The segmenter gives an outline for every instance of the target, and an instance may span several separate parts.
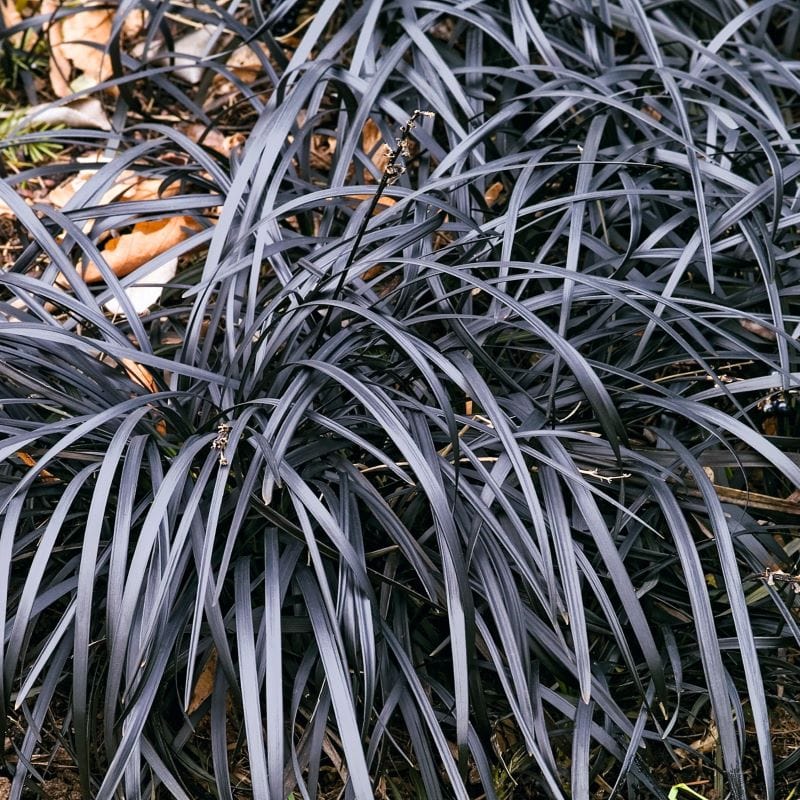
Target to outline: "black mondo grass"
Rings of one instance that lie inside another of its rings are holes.
[[[800,161],[798,137],[800,14],[793,0],[680,2],[488,2],[151,3],[124,0],[110,4],[109,77],[61,99],[48,92],[47,27],[87,7],[20,2],[21,18],[1,32],[2,103],[20,97],[40,114],[94,98],[104,117],[42,125],[25,117],[0,127],[0,210],[5,242],[0,280],[0,617],[5,621],[0,699],[9,797],[18,800],[70,775],[83,798],[138,798],[664,798],[688,768],[727,798],[785,798],[797,758],[773,749],[773,715],[797,715],[799,396]],[[127,273],[116,269],[110,240],[178,220],[180,235]],[[154,284],[164,291],[138,314],[131,290]],[[147,179],[158,188],[133,199],[118,187]],[[72,195],[59,206],[49,192],[78,176]],[[176,258],[174,278],[157,277]]]

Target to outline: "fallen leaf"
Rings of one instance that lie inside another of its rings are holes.
[[[159,301],[165,285],[176,275],[178,259],[174,258],[168,261],[124,290],[137,314],[145,313]],[[104,308],[112,314],[125,316],[125,311],[118,299],[114,298],[104,304]]]
[[[16,455],[25,466],[32,468],[36,466],[37,461],[27,453],[23,451],[17,451]],[[42,469],[40,474],[44,483],[51,483],[58,482],[58,479],[52,473],[45,469]]]
[[[645,113],[659,123],[661,120],[663,115],[656,109],[650,106],[646,105],[643,108]]]
[[[210,25],[205,25],[176,40],[174,48],[174,63],[177,68],[173,71],[172,75],[180,78],[193,85],[198,84],[202,78],[204,71],[202,63],[209,55],[218,36],[218,27]]]
[[[263,42],[253,42],[237,47],[226,61],[226,65],[236,78],[247,84],[251,84],[264,74],[265,70],[263,60],[253,48],[255,45],[259,48],[264,58],[268,59],[268,48]]]
[[[49,69],[50,84],[57,97],[67,97],[71,92],[68,81],[72,69],[71,64],[61,50],[63,42],[62,26],[61,21],[57,20],[43,27],[50,48]],[[41,14],[52,18],[59,9],[59,3],[55,0],[43,0],[40,9]]]
[[[388,148],[384,143],[383,137],[377,124],[370,118],[366,122],[362,130],[362,147],[366,155],[369,156],[379,173],[383,174],[388,164],[390,153]],[[374,177],[371,175],[365,176],[367,181],[373,181]]]
[[[117,277],[123,277],[154,258],[160,255],[187,238],[193,232],[201,228],[193,218],[186,216],[179,216],[166,219],[136,223],[131,232],[109,240],[103,249],[102,254],[108,266]],[[78,271],[86,283],[97,283],[103,280],[102,272],[91,260],[85,267],[78,267]],[[61,274],[57,279],[57,284],[64,287],[69,285],[65,277]]]
[[[435,38],[450,43],[452,40],[455,29],[455,20],[451,17],[444,17],[438,21],[428,29],[428,34]]]
[[[378,213],[383,210],[395,204],[397,202],[392,198],[385,195],[381,195],[376,206],[374,213]],[[370,193],[368,194],[354,194],[346,196],[350,199],[360,202],[371,200],[374,195]],[[382,205],[385,208],[381,208]]]
[[[494,183],[485,191],[484,196],[485,201],[488,207],[491,208],[497,203],[504,191],[504,186],[500,181]]]
[[[141,386],[151,393],[157,393],[159,390],[151,372],[144,366],[130,359],[123,358],[120,362],[123,367],[133,382]],[[158,419],[154,425],[156,432],[162,436],[167,436],[167,428],[164,419]],[[154,408],[154,413],[158,413]]]
[[[382,264],[377,264],[360,274],[361,279],[367,282],[372,280],[382,274],[385,270],[385,266]]]
[[[236,133],[226,136],[216,129],[210,129],[202,124],[190,124],[186,129],[186,134],[193,140],[204,146],[216,151],[226,157],[230,157],[231,153],[235,148],[240,147],[245,143],[247,137],[242,133]]]
[[[96,171],[92,169],[82,169],[75,175],[59,184],[48,192],[44,201],[58,208],[63,208],[80,188],[90,179]],[[95,164],[107,163],[107,158],[99,151],[94,151],[77,158],[78,163]]]
[[[163,179],[147,177],[132,170],[125,170],[117,176],[115,184],[106,190],[96,205],[104,205],[114,201],[133,201],[153,199],[172,196],[179,191],[179,185],[174,182],[163,188]],[[86,168],[73,177],[53,188],[44,200],[58,208],[62,208],[87,181],[95,174],[96,170]],[[105,161],[98,153],[87,157],[78,158],[78,161],[84,163],[101,163]]]
[[[4,28],[8,29],[23,22],[23,19],[17,7],[15,0],[0,0],[0,18],[2,18]],[[12,45],[17,48],[25,49],[25,44],[26,34],[31,31],[20,31],[9,37]]]
[[[186,711],[190,715],[199,709],[202,704],[210,697],[213,691],[216,676],[217,662],[217,654],[216,649],[212,649],[211,653],[196,681],[191,699]]]
[[[55,95],[65,97],[75,92],[71,80],[73,69],[79,73],[80,88],[85,89],[107,80],[113,73],[110,56],[104,51],[111,38],[113,9],[88,9],[64,16],[49,25],[47,31],[50,47],[50,81]],[[52,15],[63,5],[55,0],[43,0],[40,13]]]
[[[768,436],[778,436],[778,424],[777,417],[773,416],[769,416],[764,419],[761,426],[764,434]]]
[[[31,107],[26,113],[19,124],[20,128],[30,124],[36,124],[52,126],[63,125],[68,127],[87,128],[94,128],[106,131],[111,130],[111,125],[99,99],[92,97],[84,97],[63,105],[43,104]]]
[[[309,159],[310,166],[314,169],[326,172],[331,168],[334,154],[336,150],[336,138],[322,134],[315,134],[311,137]]]
[[[139,8],[135,8],[127,12],[124,19],[122,27],[122,34],[125,39],[133,39],[140,35],[145,30],[147,23],[148,13],[145,9]]]
[[[306,3],[298,16],[294,29],[283,35],[274,36],[275,40],[284,46],[284,51],[288,56],[297,49],[301,41],[301,36],[303,29],[307,27],[314,20],[315,14],[311,4]]]
[[[692,750],[704,753],[714,750],[719,744],[719,736],[716,724],[711,722],[708,728],[708,733],[703,737],[690,744]]]
[[[148,369],[142,365],[130,359],[122,358],[121,363],[131,379],[136,383],[152,393],[158,392],[158,387],[152,375]]]
[[[9,28],[22,22],[22,16],[17,8],[15,0],[0,0],[0,17],[2,17],[3,23],[5,28]]]
[[[753,320],[740,318],[739,321],[740,326],[745,330],[758,336],[766,341],[775,342],[777,338],[775,331]]]

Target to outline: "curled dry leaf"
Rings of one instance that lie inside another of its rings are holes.
[[[716,724],[712,721],[709,725],[706,735],[689,744],[692,750],[703,753],[707,753],[712,751],[719,746],[719,734]]]
[[[27,453],[23,451],[17,451],[16,455],[25,466],[32,468],[36,466],[37,461]],[[48,470],[44,469],[40,472],[43,482],[50,483],[58,482],[58,479],[51,473]]]
[[[768,436],[777,436],[779,432],[778,425],[778,419],[775,415],[766,417],[762,422],[761,427],[763,433]]]
[[[663,116],[660,111],[653,107],[648,105],[643,106],[643,111],[649,116],[655,120],[655,121],[660,122]]]
[[[199,230],[200,226],[192,217],[180,216],[166,219],[141,222],[136,224],[131,232],[110,240],[102,250],[102,254],[109,267],[118,278],[124,276],[183,241],[194,231]],[[78,271],[86,283],[97,283],[103,280],[101,271],[92,261],[84,267],[79,267]],[[63,275],[57,279],[57,283],[63,287],[69,284]]]
[[[739,319],[740,326],[745,330],[756,335],[765,340],[771,342],[775,342],[777,338],[775,331],[753,320],[747,319]]]
[[[386,267],[382,264],[377,264],[364,271],[360,276],[363,281],[368,282],[379,276],[384,273]]]
[[[485,201],[488,207],[491,208],[496,204],[501,197],[504,191],[504,186],[500,181],[494,183],[485,191],[484,196]]]
[[[152,393],[158,392],[158,387],[152,375],[148,369],[142,365],[130,359],[122,358],[121,363],[130,378],[136,383]]]
[[[47,30],[50,47],[50,81],[55,95],[65,97],[73,93],[70,80],[73,69],[80,73],[81,89],[87,88],[107,80],[112,74],[111,60],[105,49],[111,38],[113,10],[92,8],[67,15],[53,22]],[[43,0],[41,14],[52,15],[63,5],[55,0]]]
[[[157,393],[159,389],[152,374],[147,368],[131,359],[121,359],[121,364],[124,369],[133,382],[139,385],[151,393]],[[159,435],[166,436],[167,432],[166,422],[162,419],[158,419],[155,423],[155,429]]]

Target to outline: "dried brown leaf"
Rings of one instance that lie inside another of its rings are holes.
[[[776,416],[769,416],[764,419],[761,426],[764,434],[768,436],[778,436],[778,421]]]
[[[241,147],[245,142],[247,137],[242,133],[236,133],[226,136],[216,129],[209,129],[205,126],[200,124],[190,124],[185,131],[187,136],[194,140],[226,157],[229,157],[234,148]]]
[[[53,90],[58,97],[65,97],[73,93],[70,80],[73,69],[81,74],[84,89],[107,80],[113,73],[110,56],[104,51],[111,37],[113,14],[111,9],[89,9],[66,16],[50,25],[47,31],[50,47],[50,79]],[[41,11],[45,14],[53,14],[60,6],[55,0],[44,0]]]
[[[645,113],[659,123],[662,119],[663,115],[656,109],[648,105],[644,105],[643,109]]]
[[[194,713],[211,695],[213,691],[216,676],[217,662],[217,654],[216,649],[212,649],[211,653],[203,669],[199,675],[195,684],[189,705],[186,710],[188,715]]]
[[[176,181],[162,188],[164,182],[162,178],[146,178],[136,174],[128,173],[122,173],[117,185],[125,188],[117,199],[127,201],[135,201],[169,197],[178,193],[180,187]]]
[[[137,223],[131,232],[108,241],[102,252],[105,261],[117,277],[123,277],[187,238],[194,231],[199,230],[199,225],[189,216],[180,216],[166,219]],[[92,261],[78,270],[86,283],[96,283],[104,280],[99,269]],[[60,275],[56,282],[63,287],[68,285],[67,279]]]
[[[62,26],[60,21],[55,21],[44,28],[50,49],[49,74],[51,86],[56,96],[66,98],[71,92],[68,81],[71,71],[71,64],[61,50],[63,39]],[[51,17],[59,10],[59,3],[55,0],[41,0],[40,14]]]
[[[14,0],[0,0],[0,16],[3,21],[4,28],[7,29],[21,23],[23,19]],[[24,48],[26,32],[21,31],[11,36],[10,40],[13,46],[19,48]]]
[[[310,154],[309,163],[312,168],[321,171],[328,171],[332,165],[333,156],[336,149],[336,139],[332,137],[322,134],[315,134],[311,137]]]
[[[748,319],[739,319],[740,326],[745,330],[758,336],[766,341],[775,342],[777,338],[775,331],[755,321]]]
[[[377,264],[364,271],[361,275],[361,279],[368,282],[372,280],[380,275],[384,272],[386,268],[383,264]]]
[[[252,42],[238,47],[226,61],[226,65],[235,76],[244,83],[251,84],[264,74],[263,61],[252,47],[257,46],[268,59],[268,47],[263,42]]]
[[[719,744],[719,736],[716,724],[712,721],[709,725],[707,734],[701,738],[691,743],[690,747],[694,750],[700,752],[705,753],[713,751]]]
[[[36,466],[37,461],[27,453],[23,451],[17,451],[16,455],[25,466],[32,468]],[[40,472],[43,482],[50,483],[58,482],[58,479],[52,473],[45,469]]]
[[[485,191],[484,196],[485,201],[488,207],[491,208],[496,204],[501,197],[504,191],[504,186],[500,181],[494,183]]]
[[[131,379],[136,383],[152,393],[158,392],[158,387],[150,371],[142,365],[130,359],[122,358],[121,363]]]
[[[123,358],[120,363],[134,383],[138,384],[151,393],[157,393],[159,389],[157,384],[151,372],[144,366],[130,359]],[[158,419],[154,426],[157,433],[162,436],[167,436],[167,428],[164,419]]]
[[[116,183],[103,194],[97,205],[104,205],[114,201],[133,201],[153,199],[172,196],[178,192],[179,188],[177,183],[170,184],[161,191],[164,179],[143,177],[140,173],[129,170],[125,170],[117,176]],[[77,175],[63,182],[50,191],[44,200],[58,208],[62,208],[83,185],[91,178],[95,171],[90,169],[80,170]],[[79,161],[90,163],[97,163],[100,159],[96,155],[79,159]]]
[[[2,16],[3,23],[6,28],[9,28],[22,22],[22,16],[17,8],[15,0],[0,0],[0,16]]]
[[[389,150],[384,143],[383,137],[377,124],[370,118],[366,122],[362,130],[362,146],[364,153],[370,157],[378,172],[382,174],[387,167],[390,155]],[[365,176],[368,181],[374,180],[372,175]]]
[[[395,204],[395,200],[389,196],[381,195],[376,206],[374,213],[378,213]],[[369,194],[356,194],[348,195],[348,199],[354,200],[360,202],[371,200],[374,194]]]
[[[145,29],[147,24],[147,10],[139,8],[135,8],[127,13],[124,19],[122,27],[122,35],[127,39],[134,39],[140,35]]]

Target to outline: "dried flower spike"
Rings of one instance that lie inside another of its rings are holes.
[[[410,143],[409,137],[412,130],[416,127],[418,118],[422,116],[429,117],[435,117],[435,112],[417,109],[400,130],[400,135],[396,139],[396,147],[391,150],[387,144],[388,162],[384,172],[385,183],[390,186],[405,172],[406,168],[404,164],[400,163],[400,159],[407,160],[411,158]]]
[[[219,466],[227,466],[229,462],[228,461],[225,452],[229,439],[230,425],[226,423],[220,423],[217,428],[217,435],[211,445],[212,449],[220,451],[219,454]]]
[[[435,117],[435,112],[417,109],[400,130],[400,136],[396,139],[397,145],[394,149],[388,149],[388,161],[379,184],[355,237],[346,262],[338,274],[332,296],[339,297],[344,287],[349,270],[354,262],[369,222],[372,217],[386,187],[395,182],[406,170],[405,164],[399,163],[401,158],[406,159],[410,158],[409,137],[419,117]],[[313,347],[314,351],[320,346],[330,319],[332,306],[328,306],[325,310]]]

